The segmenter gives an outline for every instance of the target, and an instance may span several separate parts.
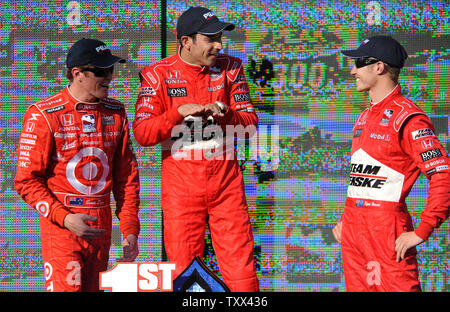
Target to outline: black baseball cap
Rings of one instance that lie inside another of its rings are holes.
[[[104,42],[94,39],[89,39],[83,38],[78,41],[72,45],[68,52],[66,60],[66,64],[67,68],[86,65],[90,65],[101,68],[106,68],[110,67],[116,63],[125,63],[126,60],[117,56],[113,55]]]
[[[234,24],[220,21],[209,9],[201,7],[190,7],[189,9],[182,13],[178,19],[177,24],[177,37],[178,39],[186,35],[192,35],[198,33],[206,35],[213,35],[218,33],[224,30],[230,31],[234,30],[235,26]]]
[[[373,57],[381,61],[386,63],[392,67],[401,68],[404,66],[404,63],[408,56],[407,52],[401,44],[393,38],[389,36],[375,36],[368,39],[364,40],[358,48],[354,50],[345,50],[341,52],[347,56],[352,58],[369,57]]]

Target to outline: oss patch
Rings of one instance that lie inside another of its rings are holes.
[[[252,100],[250,98],[250,94],[248,93],[237,93],[239,94],[234,94],[234,98],[235,102],[241,102],[248,101]]]
[[[432,149],[424,152],[420,154],[422,159],[424,162],[434,158],[441,157],[442,157],[442,153],[441,153],[440,149],[436,148],[437,149]]]
[[[187,91],[185,87],[173,88],[171,88],[167,87],[167,92],[169,97],[186,97],[187,95]]]

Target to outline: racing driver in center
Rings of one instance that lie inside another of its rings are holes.
[[[204,241],[206,224],[209,223],[213,244],[224,281],[231,291],[250,292],[259,290],[253,253],[253,238],[244,188],[243,177],[236,159],[234,149],[221,148],[223,142],[214,127],[221,129],[231,126],[249,127],[248,136],[255,133],[258,120],[251,101],[248,86],[245,79],[241,59],[219,53],[223,46],[221,37],[224,30],[233,30],[235,25],[221,21],[208,9],[200,7],[191,7],[180,16],[177,23],[177,39],[180,46],[176,54],[144,68],[140,71],[141,89],[137,100],[133,128],[136,141],[144,147],[162,143],[162,202],[165,248],[170,261],[176,262],[175,278],[189,265],[195,256],[203,257]]]

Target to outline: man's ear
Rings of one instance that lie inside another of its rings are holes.
[[[73,67],[71,70],[72,76],[73,76],[73,80],[78,79],[80,76],[82,72],[82,70],[81,69],[77,67]]]
[[[180,39],[182,45],[186,50],[190,50],[190,47],[192,43],[192,38],[191,38],[188,36],[182,36]]]
[[[379,74],[380,75],[388,71],[387,70],[387,69],[384,63],[380,61],[380,62],[377,63],[377,70],[376,68],[377,74]]]

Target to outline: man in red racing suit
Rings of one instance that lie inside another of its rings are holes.
[[[208,221],[220,269],[226,284],[233,291],[259,291],[253,255],[253,239],[242,175],[232,145],[230,149],[223,147],[220,133],[227,125],[249,127],[255,132],[258,120],[253,107],[240,59],[216,53],[222,48],[220,37],[223,29],[231,29],[230,24],[220,22],[207,8],[191,8],[180,16],[177,27],[178,37],[183,45],[177,54],[146,67],[140,71],[141,89],[136,105],[136,115],[133,125],[134,135],[139,144],[146,146],[162,143],[162,201],[165,249],[170,261],[176,262],[175,276],[179,275],[196,256],[203,257],[205,228]],[[212,35],[201,35],[200,29],[192,30],[187,28],[200,23],[187,23],[186,28],[180,27],[185,19],[205,20],[204,27],[215,28],[204,32]],[[214,48],[211,53],[201,60],[192,57],[201,45]],[[196,33],[195,39],[182,35]],[[207,15],[212,18],[206,20]]]
[[[139,180],[136,161],[130,139],[129,126],[124,105],[117,101],[106,97],[108,84],[111,80],[112,66],[121,59],[106,52],[104,42],[92,39],[82,39],[72,46],[67,60],[69,71],[74,74],[71,84],[62,91],[44,100],[30,106],[23,118],[23,126],[19,141],[17,173],[15,179],[15,186],[22,199],[39,212],[46,287],[48,291],[99,291],[99,273],[107,269],[111,237],[112,220],[110,202],[110,195],[112,190],[116,203],[116,214],[120,221],[120,228],[124,238],[124,261],[133,261],[137,254],[137,237],[140,228],[138,216],[139,198]],[[82,63],[76,62],[75,56],[83,53]]]
[[[438,227],[449,217],[450,181],[449,159],[437,136],[430,120],[420,108],[402,95],[400,85],[390,75],[393,68],[401,68],[407,56],[402,46],[391,37],[377,36],[366,40],[357,50],[343,51],[345,55],[356,58],[356,64],[350,73],[355,76],[358,91],[368,90],[371,100],[370,107],[363,112],[356,121],[353,131],[350,178],[344,212],[341,220],[333,231],[337,240],[341,242],[345,279],[347,291],[421,291],[418,275],[418,266],[415,246],[428,239],[434,229]],[[422,213],[420,223],[415,230],[404,200],[421,172],[430,180],[427,207]]]

